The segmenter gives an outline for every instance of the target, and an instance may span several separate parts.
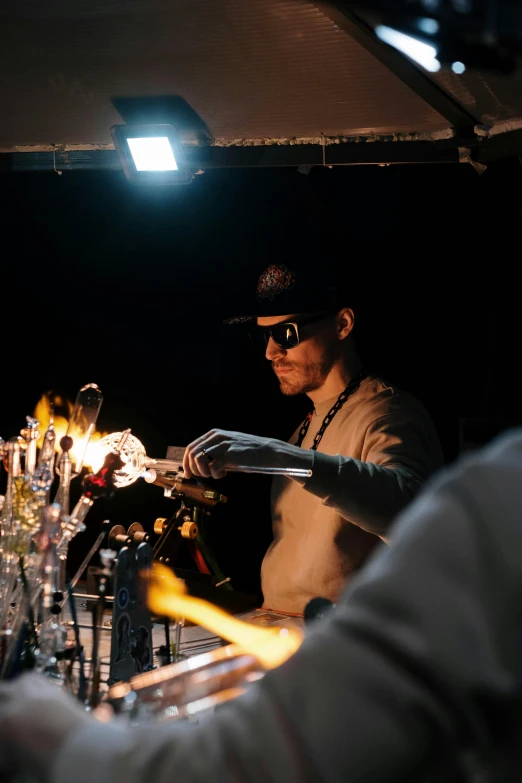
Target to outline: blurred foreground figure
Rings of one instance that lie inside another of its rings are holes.
[[[346,590],[340,603],[325,619],[313,625],[301,648],[283,665],[269,672],[246,693],[204,717],[199,725],[177,722],[132,728],[118,718],[104,725],[89,715],[68,694],[35,675],[23,675],[18,681],[0,684],[0,753],[2,774],[28,772],[45,783],[214,783],[218,781],[288,783],[310,781],[378,783],[436,781],[520,781],[522,692],[522,429],[515,429],[435,476],[397,520],[394,547],[381,546]]]

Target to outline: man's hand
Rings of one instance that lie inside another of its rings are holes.
[[[44,781],[48,778],[52,763],[61,745],[69,733],[81,725],[94,720],[72,696],[57,685],[49,682],[43,675],[35,673],[27,673],[12,681],[0,683],[0,779],[11,774],[28,773],[34,776],[35,780]]]
[[[214,429],[190,443],[186,448],[183,463],[185,477],[223,478],[227,472],[226,468],[243,465],[255,468],[266,467],[283,467],[290,468],[310,467],[310,454],[300,448],[276,439],[265,438],[239,432],[219,430]]]

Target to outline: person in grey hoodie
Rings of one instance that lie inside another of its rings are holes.
[[[283,663],[265,674],[242,694],[204,717],[198,725],[181,721],[134,726],[120,717],[101,723],[69,694],[36,673],[24,674],[15,681],[0,683],[0,770],[6,779],[27,775],[40,783],[212,783],[223,780],[238,783],[446,783],[455,781],[513,783],[520,781],[522,722],[522,428],[505,432],[484,448],[466,455],[433,476],[394,523],[394,545],[379,547],[345,589],[340,602],[323,617],[309,626],[300,648]]]

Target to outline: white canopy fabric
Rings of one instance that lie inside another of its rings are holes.
[[[335,3],[306,0],[94,0],[50,0],[45,4],[32,0],[4,0],[0,5],[0,153],[76,150],[113,150],[110,125],[135,121],[176,123],[185,144],[227,147],[310,144],[322,146],[356,141],[445,143],[446,147],[461,148],[522,127],[522,75],[485,74],[469,70],[459,76],[446,67],[434,74],[424,72],[405,57],[373,38]]]

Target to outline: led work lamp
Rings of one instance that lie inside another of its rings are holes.
[[[128,180],[135,184],[189,184],[194,177],[187,164],[181,142],[177,131],[172,125],[164,124],[157,125],[116,125],[111,127],[111,134],[125,174]]]

